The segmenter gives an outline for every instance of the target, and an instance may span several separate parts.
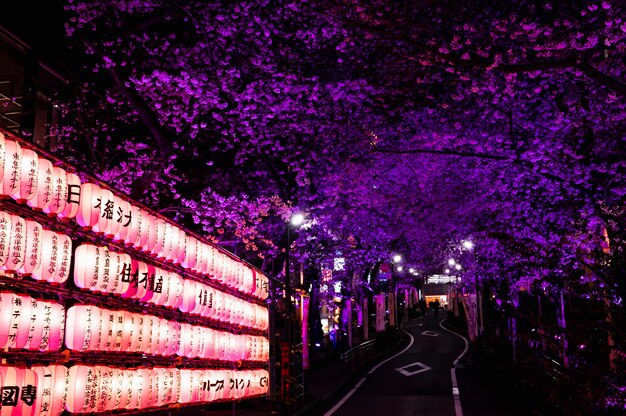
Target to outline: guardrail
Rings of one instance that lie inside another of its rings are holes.
[[[375,340],[369,340],[358,345],[346,351],[340,355],[341,360],[345,368],[349,368],[354,369],[359,367],[368,361],[375,356],[376,352],[375,345]]]

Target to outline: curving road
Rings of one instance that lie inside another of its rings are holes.
[[[408,335],[401,352],[375,366],[359,380],[355,387],[325,412],[323,416],[380,416],[405,415],[462,416],[462,411],[458,398],[458,389],[455,390],[457,401],[453,392],[453,383],[454,373],[451,369],[457,358],[465,352],[466,342],[460,337],[442,328],[439,323],[446,316],[443,312],[439,318],[429,317],[416,319],[403,327]]]

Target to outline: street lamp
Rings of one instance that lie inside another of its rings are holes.
[[[393,261],[396,263],[398,263],[402,260],[402,256],[398,254],[393,257]]]
[[[450,266],[454,266],[456,264],[455,260],[451,258],[451,259],[448,260],[448,265]]]

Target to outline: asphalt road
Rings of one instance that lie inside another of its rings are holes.
[[[462,338],[445,330],[439,324],[443,315],[439,319],[431,318],[413,320],[403,327],[407,333],[406,344],[396,355],[374,367],[359,380],[356,385],[335,403],[328,406],[323,416],[378,416],[411,415],[456,416],[451,373],[452,364],[465,348],[465,343]]]

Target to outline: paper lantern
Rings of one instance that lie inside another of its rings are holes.
[[[126,405],[124,408],[128,410],[133,410],[139,407],[140,392],[138,391],[141,386],[138,376],[137,372],[133,370],[125,370],[125,382],[127,393],[126,392],[127,400]]]
[[[53,386],[53,374],[51,369],[47,366],[32,366],[31,368],[36,375],[37,383],[37,396],[36,405],[34,406],[33,413],[40,416],[49,415],[52,406],[53,398],[52,394]]]
[[[107,366],[98,366],[99,370],[100,381],[98,389],[98,394],[96,406],[96,412],[103,412],[108,410],[112,410],[112,404],[114,391],[113,390],[115,381],[114,376],[114,372],[112,368]]]
[[[185,260],[187,248],[187,235],[185,231],[180,227],[176,227],[179,235],[175,238],[172,256],[172,259],[175,264],[181,264]]]
[[[43,212],[53,216],[60,214],[65,208],[67,203],[68,189],[68,185],[67,172],[63,169],[59,167],[53,167],[52,176],[52,189],[51,200],[49,204],[43,208]]]
[[[161,218],[155,217],[155,240],[154,245],[151,250],[150,253],[153,257],[162,258],[162,251],[165,243],[166,229],[166,222]]]
[[[43,332],[44,319],[45,317],[43,313],[43,302],[39,302],[31,297],[29,300],[31,304],[31,319],[29,331],[28,335],[27,340],[23,348],[29,350],[38,349],[40,345]]]
[[[22,266],[16,271],[21,274],[28,276],[40,265],[41,261],[43,230],[42,226],[35,221],[29,220],[25,220],[26,229],[26,233],[25,246],[26,244],[25,260]]]
[[[132,204],[128,204],[128,210],[125,214],[125,219],[122,225],[126,227],[126,234],[124,237],[124,244],[128,246],[133,246],[135,242],[138,238],[140,234],[140,209]]]
[[[198,257],[194,271],[199,274],[208,275],[208,260],[210,253],[210,249],[207,243],[200,241],[198,243]]]
[[[69,388],[66,405],[66,410],[72,413],[87,413],[97,411],[97,398],[99,394],[100,372],[98,366],[89,366],[79,364],[69,368],[68,380]]]
[[[26,295],[17,295],[12,306],[12,315],[10,323],[9,338],[9,348],[13,348],[20,349],[24,348],[28,340],[28,336],[30,331],[30,325],[32,321],[32,298]]]
[[[21,146],[15,141],[6,139],[4,145],[4,173],[1,179],[0,186],[0,195],[7,197],[13,197],[18,192],[21,167]]]
[[[41,260],[38,266],[32,270],[32,276],[34,279],[47,281],[55,276],[59,266],[59,262],[60,258],[59,253],[60,234],[59,234],[51,230],[42,229],[41,248]]]
[[[189,356],[192,347],[193,339],[194,334],[191,325],[187,323],[181,323],[180,336],[180,342],[178,350],[176,355],[187,357]]]
[[[115,224],[112,228],[113,236],[114,241],[125,241],[129,228],[132,217],[131,204],[127,201],[122,198],[115,196],[114,199],[116,208],[115,209],[115,214],[114,216]]]
[[[86,229],[90,229],[98,223],[100,214],[101,188],[97,185],[92,183],[85,183],[81,185],[81,195],[76,218],[77,223],[82,227]]]
[[[75,258],[73,279],[76,286],[83,289],[88,289],[92,286],[92,282],[96,279],[99,272],[99,267],[96,265],[100,262],[101,248],[90,244],[82,244],[75,248]]]
[[[92,347],[92,349],[102,351],[114,351],[118,323],[117,316],[117,312],[109,309],[101,309],[101,316],[100,321],[102,325],[99,331],[99,342]]]
[[[9,272],[15,272],[23,266],[26,254],[26,225],[25,221],[22,217],[15,215],[10,215],[11,225],[11,237],[9,243],[9,249],[8,260],[3,268]]]
[[[112,192],[104,187],[100,187],[98,195],[96,199],[96,205],[92,205],[92,209],[98,213],[98,219],[91,226],[92,231],[99,235],[104,235],[110,232],[111,223],[114,221],[113,217],[115,209],[114,202],[114,197]]]
[[[6,157],[6,140],[4,135],[0,132],[0,183],[2,183],[3,178],[5,169]]]
[[[25,368],[15,367],[0,367],[0,377],[3,383],[2,408],[0,408],[0,415],[5,416],[29,416],[34,415],[37,407],[37,375],[33,370]]]
[[[0,270],[5,269],[8,262],[11,244],[12,220],[10,214],[0,210]]]
[[[2,291],[0,294],[0,349],[4,349],[15,342],[16,332],[17,328],[13,328],[13,325],[17,325],[19,321],[14,318],[14,312],[16,307],[18,307],[21,300],[16,294],[9,292]],[[19,308],[16,313],[20,313]]]
[[[27,200],[26,203],[36,211],[41,211],[51,203],[53,190],[53,164],[47,159],[40,157],[38,160],[37,187],[34,198]]]
[[[41,338],[37,345],[34,338],[32,342],[33,349],[37,348],[41,351],[58,351],[63,344],[65,332],[65,315],[66,317],[64,306],[58,303],[50,301],[38,301],[42,314],[44,318],[42,327]]]
[[[79,177],[74,173],[70,172],[66,172],[67,186],[67,197],[65,206],[63,211],[59,212],[57,217],[65,221],[75,218],[79,210],[80,204],[79,204],[81,196],[81,182]]]
[[[126,375],[127,371],[119,368],[113,368],[113,396],[111,402],[111,409],[122,409],[126,408],[127,404],[128,394],[128,379]]]
[[[65,282],[69,278],[72,250],[72,241],[70,237],[61,233],[57,233],[59,250],[58,255],[58,266],[54,273],[46,280],[49,282],[55,284],[60,284]]]
[[[90,305],[74,305],[67,310],[65,324],[65,344],[68,349],[76,351],[87,351],[92,350],[92,345],[99,343],[98,334],[100,324],[101,316],[100,308]]]
[[[142,251],[150,254],[156,243],[157,235],[157,223],[156,217],[152,214],[148,212],[143,212],[143,223],[145,227],[146,240],[144,244],[139,247]]]
[[[176,273],[170,272],[169,275],[169,292],[166,300],[164,306],[174,309],[178,309],[183,302],[184,288],[184,281],[182,277]]]
[[[137,249],[141,250],[147,245],[148,235],[148,226],[149,228],[148,213],[143,209],[137,208],[133,213],[136,217],[136,231],[137,231],[135,239],[132,241],[128,241],[127,244],[132,246]]]
[[[38,175],[38,156],[33,150],[23,147],[21,150],[21,157],[19,179],[18,178],[19,184],[17,191],[11,196],[19,203],[24,203],[29,200],[31,200],[36,196]]]
[[[137,287],[137,292],[134,297],[144,302],[149,302],[152,298],[154,294],[153,287],[155,276],[156,270],[155,266],[141,262],[138,262]]]
[[[184,313],[188,313],[195,309],[196,299],[197,282],[193,280],[189,279],[183,279],[183,300],[179,306],[179,310]]]

